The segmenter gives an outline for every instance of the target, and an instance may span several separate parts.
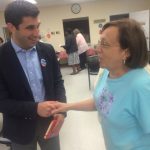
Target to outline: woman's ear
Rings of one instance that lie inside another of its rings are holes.
[[[130,53],[128,49],[125,49],[124,52],[124,59],[128,59],[126,58],[130,57]]]

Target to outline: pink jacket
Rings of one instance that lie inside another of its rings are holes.
[[[88,45],[85,40],[85,39],[81,33],[78,33],[76,37],[76,40],[78,48],[78,54],[82,54],[83,52],[87,51],[89,47],[88,46]]]

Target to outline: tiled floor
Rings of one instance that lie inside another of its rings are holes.
[[[105,149],[101,128],[98,119],[97,112],[89,112],[73,111],[69,111],[68,114],[64,124],[61,130],[60,135],[61,146],[61,150],[105,150]],[[76,102],[82,100],[83,100],[92,96],[92,90],[89,90],[88,83],[88,79],[87,70],[83,70],[78,74],[74,75],[70,75],[68,74],[72,71],[71,70],[70,68],[62,68],[63,80],[64,78],[65,83],[66,93],[68,102]],[[93,89],[94,81],[96,77],[97,76],[93,75],[91,77],[91,89]]]

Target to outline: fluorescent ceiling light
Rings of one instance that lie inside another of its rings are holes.
[[[33,4],[37,4],[36,0],[24,0],[27,1]],[[20,0],[11,0],[14,1],[22,1]]]
[[[37,4],[38,3],[34,0],[25,0],[33,4]]]

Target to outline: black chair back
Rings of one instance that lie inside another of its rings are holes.
[[[94,55],[92,56],[88,56],[87,59],[87,63],[88,75],[89,85],[89,89],[91,89],[91,86],[90,75],[97,75],[99,71],[100,67],[99,56],[98,55]]]

